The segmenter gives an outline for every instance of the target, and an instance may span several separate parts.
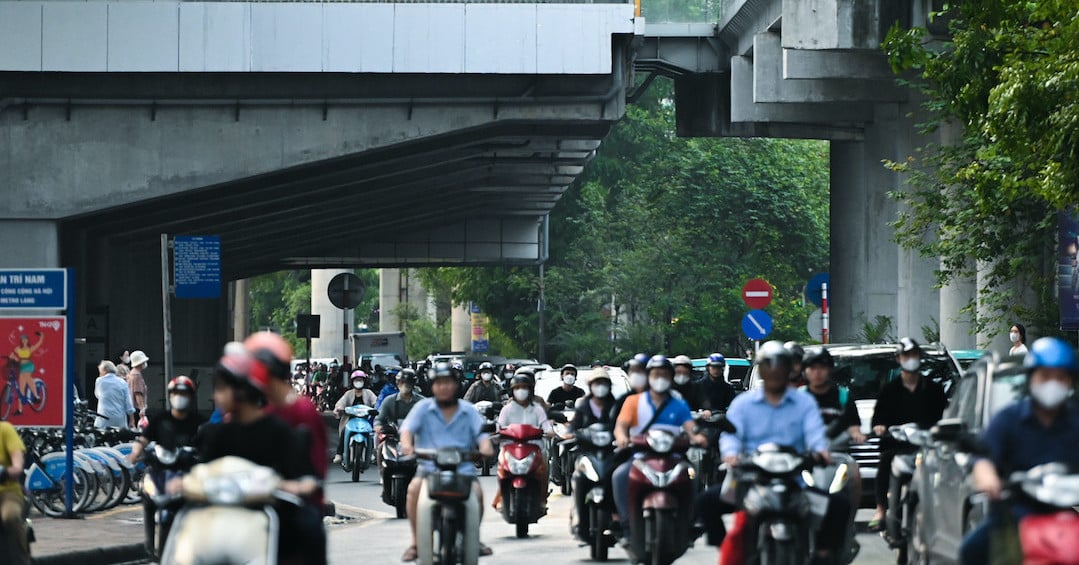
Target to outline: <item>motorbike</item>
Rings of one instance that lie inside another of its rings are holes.
[[[559,486],[562,494],[568,496],[573,493],[572,473],[578,453],[578,446],[575,438],[566,439],[562,437],[570,432],[570,424],[575,413],[573,401],[567,401],[563,407],[555,406],[548,413],[548,417],[552,421],[555,434],[549,441],[548,452],[550,475],[551,482]]]
[[[846,471],[833,474],[831,482],[826,484],[822,475],[814,475],[814,461],[811,456],[799,454],[793,449],[773,444],[762,444],[754,453],[742,456],[733,471],[733,485],[737,499],[749,518],[745,530],[745,564],[780,564],[805,562],[815,551],[816,534],[827,512],[830,493],[837,493],[846,487]]]
[[[253,563],[277,565],[278,542],[280,526],[276,505],[282,503],[298,506],[303,503],[297,496],[279,490],[280,479],[272,469],[260,466],[242,458],[230,456],[195,466],[183,477],[181,494],[167,496],[171,499],[165,504],[177,507],[178,511],[160,559],[161,565],[187,565],[210,563],[225,565]]]
[[[452,448],[443,448],[437,450],[415,449],[416,457],[434,461],[438,471],[426,475],[421,485],[417,502],[416,522],[418,563],[422,565],[453,565],[457,564],[474,565],[479,561],[479,545],[480,515],[479,502],[473,494],[474,478],[457,472],[462,461],[475,455],[469,451],[462,451]]]
[[[386,424],[381,429],[379,436],[379,442],[381,453],[380,459],[382,483],[382,499],[385,504],[395,507],[397,519],[406,518],[406,511],[407,489],[417,470],[415,458],[401,456],[399,446],[399,433],[398,426],[393,424]]]
[[[484,419],[484,429],[495,430],[498,414],[502,406],[485,400],[475,403],[474,406],[477,411]],[[495,463],[495,457],[486,457],[480,456],[477,461],[477,465],[480,470],[482,476],[489,476]],[[496,452],[498,447],[496,443]]]
[[[853,563],[861,548],[856,538],[856,508],[859,497],[855,495],[854,482],[850,480],[851,476],[850,470],[858,464],[849,454],[851,437],[847,430],[841,428],[841,411],[833,408],[820,408],[826,427],[826,436],[829,441],[829,451],[833,460],[833,464],[814,467],[811,472],[817,485],[830,485],[836,480],[841,480],[844,484],[847,495],[853,506],[848,518],[845,539],[839,553],[839,563]]]
[[[344,408],[344,412],[349,419],[346,424],[343,440],[344,444],[342,450],[342,467],[346,472],[350,472],[352,482],[358,482],[360,474],[368,468],[374,453],[374,432],[371,420],[378,414],[377,410],[365,405],[357,405]]]
[[[721,484],[726,472],[721,468],[718,456],[718,447],[719,429],[725,420],[725,412],[716,412],[706,419],[701,412],[697,411],[693,415],[700,433],[708,437],[708,447],[701,447],[691,446],[687,452],[687,458],[695,467],[697,471],[697,484],[700,491],[705,490],[715,485]]]
[[[912,494],[909,487],[915,470],[916,456],[921,447],[928,445],[931,439],[929,430],[922,430],[915,422],[888,427],[888,434],[896,442],[896,451],[889,476],[888,507],[885,517],[885,529],[881,535],[892,549],[897,550],[897,563],[901,565],[907,563],[909,546],[907,540],[916,518],[917,499]]]
[[[609,547],[613,546],[616,540],[609,530],[615,508],[604,480],[614,452],[612,430],[609,424],[595,423],[583,429],[577,430],[576,435],[580,454],[572,479],[575,505],[571,517],[571,529],[577,538],[590,546],[590,558],[594,561],[607,561]]]
[[[648,433],[631,437],[631,448],[639,454],[633,458],[629,476],[630,535],[627,550],[636,561],[657,565],[668,565],[680,557],[692,543],[691,527],[693,518],[693,500],[696,493],[696,471],[685,455],[690,445],[687,438],[662,429],[651,429]]]
[[[28,545],[25,564],[32,563],[29,544],[33,544],[36,540],[31,520],[29,518],[29,514],[30,504],[24,504],[24,509],[23,520],[20,526],[25,529],[25,533]],[[14,536],[10,536],[4,529],[3,523],[0,523],[0,554],[11,558],[11,556],[17,555],[17,549],[8,544],[14,544]],[[3,475],[3,467],[0,465],[0,475]]]
[[[500,430],[499,434],[504,441],[499,452],[498,473],[499,488],[502,495],[502,514],[506,522],[516,526],[516,537],[523,538],[528,536],[529,525],[536,522],[547,512],[545,503],[547,484],[541,484],[537,476],[537,470],[544,456],[540,447],[530,442],[542,439],[544,434],[541,429],[525,424],[513,424]]]
[[[196,450],[191,447],[183,447],[171,450],[153,441],[143,450],[143,461],[149,470],[144,475],[140,494],[143,501],[145,537],[144,543],[148,555],[161,556],[175,516],[168,504],[168,497],[164,496],[164,487],[169,478],[188,471],[197,463]]]

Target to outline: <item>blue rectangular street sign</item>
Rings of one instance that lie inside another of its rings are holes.
[[[174,241],[174,251],[173,272],[176,298],[219,298],[221,293],[221,249],[220,238],[216,236],[175,236]]]
[[[40,309],[61,310],[67,308],[67,275],[65,269],[0,269],[0,309]]]

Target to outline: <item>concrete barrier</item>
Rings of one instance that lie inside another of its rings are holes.
[[[96,548],[85,550],[36,557],[32,558],[35,565],[112,565],[124,563],[143,561],[148,559],[143,544],[133,544]]]

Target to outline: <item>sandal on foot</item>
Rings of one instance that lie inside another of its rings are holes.
[[[412,544],[405,552],[402,556],[402,562],[415,562],[418,558],[418,551],[416,546]]]
[[[868,522],[867,527],[869,531],[874,532],[880,532],[884,530],[883,523],[883,518],[873,518]]]
[[[480,543],[479,554],[480,557],[493,555],[493,550],[488,546],[486,544]]]

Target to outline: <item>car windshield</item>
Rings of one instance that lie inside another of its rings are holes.
[[[876,399],[883,385],[900,375],[900,370],[894,352],[884,351],[865,354],[846,355],[835,351],[836,366],[832,377],[839,383],[849,387],[854,400]],[[951,387],[958,376],[958,371],[948,355],[941,352],[927,352],[923,358],[921,373],[931,380],[944,386],[946,392],[950,392]]]
[[[1025,391],[1026,383],[1026,376],[1024,372],[1019,372],[1014,374],[1000,375],[993,379],[989,392],[988,405],[988,417],[991,418],[1006,406],[1016,401],[1022,397]]]

